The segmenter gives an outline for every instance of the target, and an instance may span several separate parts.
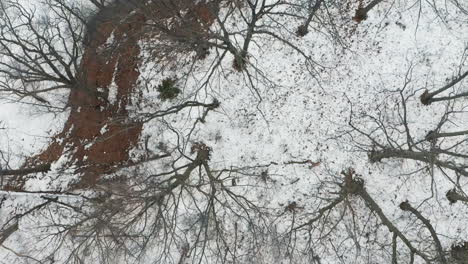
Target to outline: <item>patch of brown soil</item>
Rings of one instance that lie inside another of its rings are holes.
[[[71,91],[68,101],[71,111],[62,132],[55,136],[52,143],[40,154],[30,159],[25,167],[41,164],[50,164],[58,160],[64,155],[68,155],[67,161],[63,165],[64,169],[76,166],[76,172],[82,175],[81,179],[74,188],[88,187],[94,185],[99,179],[101,175],[114,172],[116,168],[129,163],[129,150],[136,145],[142,130],[142,124],[137,122],[129,122],[127,107],[136,103],[131,100],[133,94],[137,93],[136,84],[139,74],[138,70],[140,49],[138,43],[145,34],[144,30],[147,20],[148,12],[132,10],[127,7],[120,7],[116,6],[111,9],[104,10],[96,16],[94,28],[88,32],[86,49],[82,59],[80,68],[81,86]],[[211,7],[206,4],[192,5],[189,13],[192,29],[198,31],[201,27],[205,27],[213,22],[214,18]],[[156,15],[166,18],[179,14],[173,7],[161,6],[168,1],[157,1],[153,9],[158,11]],[[19,190],[23,188],[26,179],[24,176],[16,179],[15,183],[6,188]],[[116,93],[115,100],[108,96]],[[180,1],[187,4],[191,1]]]
[[[111,19],[104,23],[99,24],[97,29],[91,37],[91,41],[83,56],[80,70],[83,76],[82,87],[71,91],[68,102],[71,108],[71,112],[62,132],[55,137],[51,145],[42,153],[33,159],[35,163],[52,163],[68,152],[70,157],[65,166],[77,165],[77,172],[83,174],[80,185],[85,186],[93,185],[102,174],[113,172],[115,166],[127,161],[129,149],[137,143],[142,127],[140,123],[128,123],[128,114],[126,106],[131,105],[131,96],[135,91],[136,82],[139,76],[138,67],[140,49],[137,43],[146,18],[140,14],[134,14],[121,22],[116,19]],[[111,102],[107,98],[113,81],[115,84],[116,100]],[[113,35],[114,41],[106,48],[106,41]],[[118,47],[113,47],[115,43]]]

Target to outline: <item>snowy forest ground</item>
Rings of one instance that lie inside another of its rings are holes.
[[[368,3],[356,1],[326,1],[319,8],[305,36],[298,36],[296,30],[308,16],[311,1],[246,1],[222,1],[209,22],[199,22],[210,46],[204,57],[160,28],[189,15],[191,6],[181,12],[181,18],[165,17],[156,10],[156,19],[143,11],[130,11],[121,21],[141,12],[145,18],[142,37],[137,37],[138,57],[137,78],[129,93],[124,94],[119,77],[125,56],[117,57],[109,85],[95,88],[103,90],[107,101],[98,111],[105,119],[92,138],[67,139],[67,135],[79,135],[77,126],[87,126],[86,121],[66,127],[68,117],[83,110],[67,104],[69,90],[43,94],[53,104],[42,105],[30,97],[19,98],[7,91],[0,92],[0,169],[25,168],[54,142],[66,142],[59,158],[51,161],[50,171],[24,176],[22,187],[1,190],[0,223],[4,232],[16,221],[18,230],[1,240],[0,263],[447,263],[468,263],[459,254],[468,254],[468,203],[462,199],[455,203],[445,196],[452,189],[466,199],[468,158],[467,134],[443,138],[436,143],[426,139],[430,131],[449,133],[468,130],[467,96],[424,105],[420,98],[425,90],[432,91],[443,87],[467,71],[468,15],[464,1],[383,1],[369,11],[367,19],[358,22],[352,19],[357,9]],[[88,153],[94,144],[113,145],[105,140],[140,125],[138,139],[126,150],[127,160],[112,161],[110,172],[86,169],[95,165],[86,162],[105,153]],[[262,4],[273,7],[256,22],[244,67],[233,67],[237,58],[225,43],[231,43],[240,50],[247,39],[252,4],[258,12]],[[157,87],[166,79],[175,79],[180,92],[174,99],[163,100]],[[105,53],[129,37],[112,29],[96,54]],[[441,95],[446,96],[467,92],[468,79],[462,79]],[[458,153],[418,156],[414,153],[436,153],[434,149]],[[384,156],[391,151],[410,151],[398,156]],[[108,114],[105,109],[116,109],[119,115]],[[83,184],[82,178],[92,178],[92,184]],[[37,0],[37,8],[50,2]],[[37,85],[51,85],[48,80]]]

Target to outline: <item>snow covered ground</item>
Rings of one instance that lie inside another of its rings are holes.
[[[369,139],[351,130],[349,120],[365,132],[376,128],[367,116],[378,117],[381,113],[389,124],[399,121],[395,110],[401,98],[398,91],[411,76],[402,95],[407,96],[408,124],[415,139],[421,140],[435,127],[444,113],[446,104],[442,102],[423,106],[418,97],[426,89],[440,88],[459,71],[466,71],[468,28],[466,15],[449,4],[445,13],[436,14],[429,3],[421,2],[421,9],[406,1],[384,1],[369,13],[369,18],[359,24],[349,19],[336,29],[343,46],[330,33],[322,30],[320,23],[313,22],[311,32],[301,39],[293,33],[300,23],[288,17],[278,17],[278,23],[284,25],[275,32],[303,51],[310,61],[284,42],[266,35],[255,35],[249,51],[247,69],[251,75],[232,69],[233,56],[228,53],[217,66],[219,55],[213,48],[207,58],[192,63],[192,53],[178,55],[173,61],[163,64],[153,60],[148,51],[159,39],[141,41],[140,90],[144,92],[133,99],[140,104],[127,107],[135,118],[191,100],[208,103],[218,99],[220,106],[212,111],[193,129],[195,120],[203,115],[204,107],[187,108],[174,115],[154,119],[144,124],[140,142],[154,154],[160,151],[162,142],[170,149],[181,145],[183,154],[190,156],[190,146],[199,141],[212,148],[209,166],[216,172],[235,168],[224,184],[231,191],[253,202],[265,215],[256,219],[258,227],[248,226],[243,206],[224,196],[219,199],[234,208],[234,213],[220,206],[219,211],[226,243],[239,243],[237,258],[217,259],[216,239],[208,240],[208,252],[192,251],[186,262],[199,261],[205,263],[367,263],[392,263],[392,234],[380,221],[377,214],[368,208],[362,198],[350,197],[346,204],[333,209],[321,225],[312,231],[306,229],[295,232],[291,230],[315,217],[319,209],[330,203],[337,195],[342,177],[341,172],[351,168],[364,180],[366,189],[393,224],[414,241],[416,246],[425,250],[432,245],[430,234],[415,217],[399,208],[401,202],[408,201],[429,219],[437,233],[443,248],[448,252],[455,243],[468,240],[468,207],[462,203],[450,204],[444,194],[453,187],[454,174],[445,175],[436,168],[432,175],[425,169],[411,173],[423,167],[424,163],[399,159],[386,159],[378,163],[369,163],[368,154],[358,143],[370,145]],[[67,114],[38,114],[36,107],[3,101],[0,114],[1,126],[0,150],[10,158],[10,167],[18,167],[30,156],[41,151],[47,144],[49,137],[61,129]],[[51,229],[37,227],[46,225],[43,221],[68,222],[76,219],[63,219],[63,212],[43,212],[20,220],[19,230],[0,247],[0,263],[32,263],[53,253],[57,262],[69,262],[67,248],[80,240],[69,240],[55,253],[59,241],[44,239]],[[190,246],[197,242],[196,226],[200,211],[193,209],[197,201],[201,207],[210,205],[203,194],[194,191],[192,199],[186,197],[173,215],[178,227],[171,231]],[[119,248],[115,257],[121,262],[164,263],[178,263],[183,242],[165,245],[156,238],[143,255],[123,260],[124,250]],[[2,207],[1,222],[12,212],[40,203],[37,194],[2,193],[7,199]],[[168,77],[177,77],[183,93],[172,101],[161,101],[156,90],[146,87],[155,87]],[[139,169],[148,175],[167,170],[160,160],[143,164]],[[458,130],[467,130],[468,124],[464,112],[452,119]],[[242,29],[243,23],[240,17],[233,16],[226,24],[231,31]],[[410,253],[403,243],[398,242],[400,263],[408,263]],[[89,263],[103,263],[99,251],[91,250]],[[181,165],[189,161],[174,151],[171,158],[181,158],[175,164]],[[466,108],[467,101],[465,97],[454,106],[459,110]],[[142,147],[132,150],[134,157],[143,155]],[[168,253],[174,258],[159,260],[157,256]],[[118,175],[133,174],[131,169],[123,169]],[[463,177],[459,183],[466,191],[467,181]],[[192,185],[197,185],[197,175],[190,179]],[[415,257],[415,263],[425,263],[421,258]],[[265,19],[267,25],[274,25],[273,20]],[[404,142],[405,138],[397,136],[396,141]],[[347,14],[350,18],[355,14],[353,9]],[[376,137],[384,140],[384,135],[378,133]],[[218,30],[216,22],[211,28]],[[459,87],[467,86],[466,80]],[[435,249],[427,249],[434,255]],[[251,210],[254,219],[257,213]]]

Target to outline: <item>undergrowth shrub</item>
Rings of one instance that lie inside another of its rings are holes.
[[[158,85],[157,89],[159,93],[159,98],[163,100],[171,100],[177,97],[178,95],[181,91],[177,86],[176,84],[176,80],[172,78],[165,78],[160,85]]]

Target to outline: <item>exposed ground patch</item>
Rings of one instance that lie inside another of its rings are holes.
[[[76,167],[76,172],[81,175],[80,181],[74,187],[89,187],[96,183],[101,175],[112,173],[119,167],[129,164],[129,150],[136,146],[142,130],[142,124],[137,121],[130,120],[127,106],[138,104],[130,98],[137,98],[138,91],[137,86],[140,49],[138,43],[144,36],[153,35],[154,28],[148,29],[149,14],[165,19],[173,16],[180,15],[172,2],[160,1],[150,8],[153,12],[142,11],[126,6],[114,6],[100,12],[96,16],[86,38],[86,48],[81,63],[79,75],[82,80],[82,87],[72,90],[68,99],[68,104],[71,109],[69,117],[64,126],[62,132],[54,136],[50,145],[41,153],[27,161],[25,167],[38,167],[51,164],[57,161],[62,157],[67,156],[66,162],[60,165],[65,168],[71,168]],[[207,28],[214,20],[212,4],[203,3],[195,5],[190,1],[176,1],[179,8],[188,8],[188,12],[180,26],[189,32],[199,32],[201,28]],[[18,175],[5,189],[22,190],[28,176]],[[164,58],[158,58],[162,63]]]

